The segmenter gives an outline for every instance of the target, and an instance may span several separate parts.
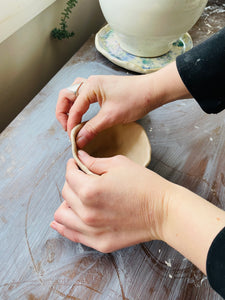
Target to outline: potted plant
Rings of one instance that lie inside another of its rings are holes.
[[[78,1],[79,0],[69,0],[66,2],[66,6],[65,8],[61,14],[60,24],[60,28],[54,28],[51,32],[51,36],[56,39],[61,40],[67,38],[67,39],[75,35],[73,31],[71,32],[68,31],[68,26],[67,22],[69,19],[73,8],[77,5]]]

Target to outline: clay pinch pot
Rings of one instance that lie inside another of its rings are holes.
[[[150,162],[151,156],[151,148],[149,140],[147,135],[145,131],[142,126],[135,122],[132,122],[127,124],[120,124],[112,127],[101,132],[83,148],[89,155],[100,158],[107,157],[111,157],[117,155],[123,155],[127,157],[133,161],[143,166],[147,166]],[[84,125],[86,123],[81,123],[74,127],[71,133],[72,152],[75,160],[80,169],[84,171],[87,174],[93,174],[87,167],[82,164],[77,155],[76,137],[79,131]]]
[[[106,20],[113,30],[122,49],[134,55],[144,57],[154,57],[162,55],[168,52],[173,44],[195,24],[201,15],[207,3],[207,0],[131,0],[99,0],[101,9]]]

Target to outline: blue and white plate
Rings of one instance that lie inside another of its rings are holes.
[[[117,40],[114,32],[107,23],[96,35],[95,40],[95,45],[98,51],[111,61],[117,65],[129,70],[140,73],[150,73],[159,69],[163,67],[169,63],[175,60],[177,56],[189,50],[193,47],[193,43],[190,34],[186,33],[175,42],[172,45],[171,50],[167,53],[161,56],[152,58],[140,57],[131,54],[127,52],[121,48],[119,43]]]

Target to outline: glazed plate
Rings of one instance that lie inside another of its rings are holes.
[[[127,52],[121,48],[114,32],[107,23],[96,35],[95,40],[95,45],[98,51],[113,63],[126,69],[132,71],[145,74],[146,73],[150,73],[159,69],[165,66],[169,63],[175,60],[177,56],[189,50],[193,47],[193,43],[190,34],[186,33],[175,42],[172,45],[171,50],[167,53],[161,56],[152,58],[140,57],[131,54]]]

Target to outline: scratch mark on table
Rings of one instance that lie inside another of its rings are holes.
[[[34,259],[33,254],[31,250],[30,244],[29,244],[27,228],[28,218],[28,213],[31,200],[33,196],[34,192],[33,192],[30,196],[28,201],[26,214],[25,219],[25,236],[28,249],[31,259],[34,269],[38,276],[39,282],[40,280],[41,284],[43,284],[43,280],[42,280],[38,271],[38,269]],[[38,181],[38,183],[37,186],[39,183]]]
[[[48,300],[49,299],[52,292],[53,291],[54,293],[54,289],[53,286],[51,286],[44,300]]]
[[[116,271],[117,276],[118,278],[121,291],[122,297],[123,300],[127,300],[127,298],[125,296],[124,290],[122,284],[122,283],[119,272],[118,267],[115,260],[114,256],[110,253],[107,255],[109,256],[112,263]]]
[[[76,283],[73,283],[69,290],[69,291],[66,296],[66,297],[70,298],[68,297],[74,297],[70,294],[72,294],[76,285]]]
[[[55,290],[55,292],[61,296],[65,297],[65,299],[69,299],[80,300],[80,299],[74,296],[73,296],[69,294],[73,292],[73,291],[76,286],[82,286],[90,290],[96,292],[94,293],[102,294],[101,292],[97,290],[92,287],[89,286],[82,283],[79,283],[75,282],[72,286],[68,294],[67,295],[58,290]]]
[[[60,202],[63,203],[62,196],[61,192],[60,191],[59,187],[57,183],[56,184],[55,182],[58,193]]]
[[[216,190],[216,186],[217,184],[214,180],[212,184],[205,178],[198,175],[192,174],[190,172],[186,172],[179,170],[175,169],[177,168],[172,167],[163,161],[159,159],[155,158],[156,163],[160,163],[166,167],[167,168],[171,170],[175,173],[180,174],[180,179],[182,175],[183,176],[186,176],[197,180],[200,182],[205,183],[208,187],[213,199],[209,202],[212,202],[214,205],[221,206],[221,202],[217,192]],[[221,174],[221,179],[222,181],[223,177]]]
[[[168,267],[167,266],[165,263],[165,261],[162,261],[158,258],[149,250],[145,244],[140,244],[141,248],[147,257],[150,258],[150,259],[152,263],[152,267],[153,267],[155,272],[163,277],[167,276]],[[190,266],[189,266],[185,268],[178,268],[173,270],[173,276],[176,278],[186,278],[188,274],[190,274],[191,271],[193,267],[191,264]]]
[[[24,280],[26,281],[17,281],[5,283],[0,285],[0,288],[10,286],[8,287],[12,288],[12,286],[21,284],[22,283],[23,284],[28,283],[32,283],[35,281],[28,281]]]
[[[31,259],[34,269],[38,276],[40,283],[43,284],[43,280],[41,278],[36,264],[34,259],[32,251],[30,245],[28,237],[28,216],[30,204],[36,189],[40,183],[46,176],[46,175],[48,172],[52,167],[71,147],[72,146],[68,146],[60,155],[59,154],[55,161],[51,163],[49,167],[47,169],[44,175],[40,177],[36,184],[34,186],[33,191],[30,196],[28,201],[27,206],[25,218],[25,236],[28,249]]]
[[[66,295],[58,290],[54,291],[59,295],[65,299],[80,300],[82,299],[72,296]]]

